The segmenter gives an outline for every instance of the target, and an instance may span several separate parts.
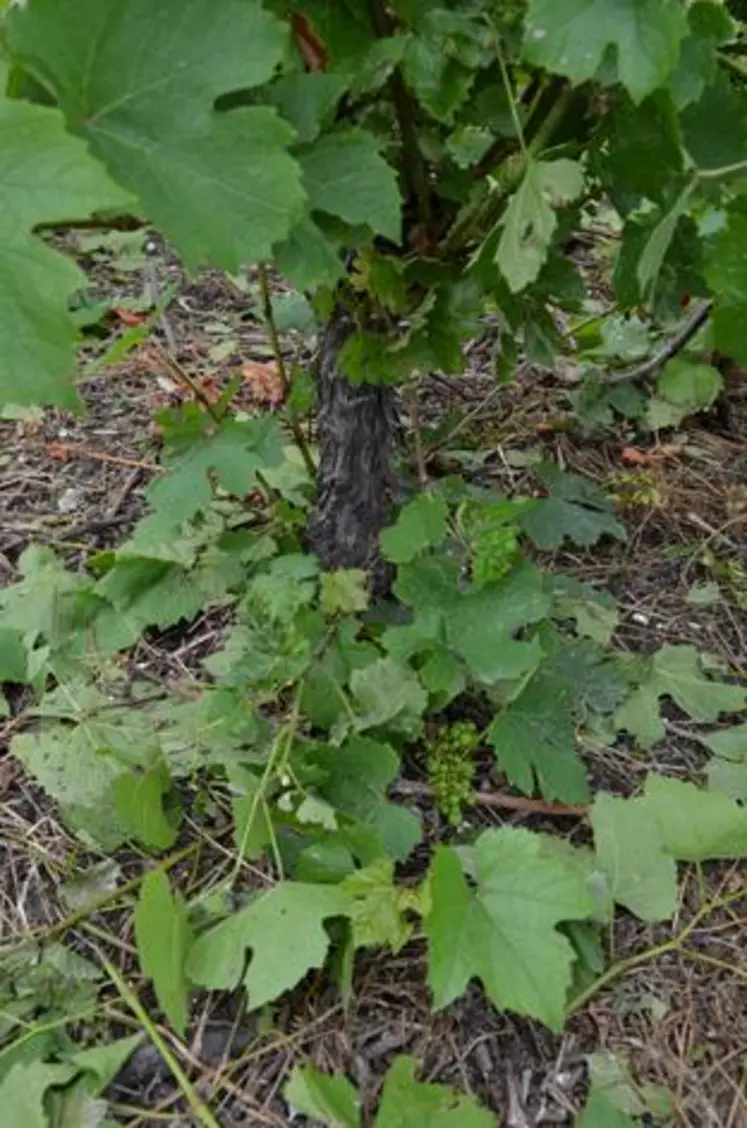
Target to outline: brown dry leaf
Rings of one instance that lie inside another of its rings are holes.
[[[648,457],[647,453],[634,447],[624,447],[621,452],[621,461],[628,465],[645,465],[648,461]]]
[[[283,403],[284,395],[283,384],[277,369],[275,362],[269,362],[247,361],[242,367],[244,382],[248,387],[255,402],[272,406],[278,406]]]
[[[68,444],[60,442],[49,442],[46,447],[47,452],[51,458],[62,461],[68,461],[71,457],[71,450]]]
[[[146,319],[143,315],[126,309],[117,305],[113,311],[117,318],[125,325],[129,327],[134,327],[142,325]]]
[[[212,404],[216,404],[220,401],[221,390],[219,377],[217,373],[212,373],[199,380],[199,384],[204,394],[206,401]]]
[[[621,451],[621,461],[629,465],[643,466],[656,464],[669,460],[675,460],[681,455],[682,447],[676,444],[665,444],[649,450],[643,450],[630,446],[624,447]]]

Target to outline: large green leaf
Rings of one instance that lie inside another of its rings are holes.
[[[544,852],[542,837],[525,830],[507,828],[483,833],[474,847],[475,891],[467,884],[458,855],[449,848],[439,847],[431,867],[429,881],[432,904],[426,920],[429,949],[429,979],[436,1007],[444,1007],[461,994],[472,977],[480,977],[494,1004],[537,1018],[556,1031],[562,1027],[566,995],[572,979],[573,950],[555,926],[562,921],[584,919],[595,911],[581,868],[555,853]]]
[[[189,405],[180,412],[163,419],[166,443],[164,458],[166,473],[148,488],[148,498],[167,526],[177,525],[208,509],[213,499],[212,476],[221,487],[238,498],[244,498],[257,483],[257,472],[268,466],[277,466],[283,461],[283,436],[275,420],[270,417],[240,420],[228,418],[217,427],[197,405]]]
[[[85,218],[100,209],[127,209],[132,199],[108,178],[103,167],[90,156],[82,142],[65,132],[63,117],[57,110],[0,98],[0,405],[10,402],[23,405],[51,403],[73,408],[78,400],[72,384],[77,331],[67,309],[73,294],[85,286],[85,277],[75,265],[30,234],[37,224]]]
[[[475,679],[486,683],[517,678],[536,666],[541,656],[541,649],[537,640],[517,640],[514,636],[520,629],[540,620],[549,612],[551,601],[541,573],[534,566],[526,564],[518,567],[498,583],[459,597],[448,611],[445,618],[447,642],[463,658]]]
[[[726,354],[743,363],[747,363],[747,257],[744,253],[744,248],[747,243],[747,209],[741,201],[729,213],[727,222],[720,233],[713,252],[706,265],[706,277],[716,299],[713,321],[714,333],[717,346]]]
[[[594,482],[575,474],[565,473],[552,463],[543,463],[537,470],[537,475],[547,490],[547,497],[537,501],[529,508],[519,514],[519,522],[537,547],[543,550],[555,550],[567,539],[583,547],[590,547],[606,535],[624,539],[626,531],[613,515],[611,503],[603,491]]]
[[[656,921],[670,918],[678,906],[676,861],[702,862],[714,859],[741,859],[747,855],[747,813],[740,804],[724,793],[699,789],[690,783],[653,774],[648,777],[643,796],[630,799],[601,795],[594,802],[591,813],[598,869],[605,875],[611,897],[644,920]]]
[[[514,785],[527,794],[534,792],[535,776],[540,790],[547,799],[573,803],[585,803],[589,797],[585,767],[577,752],[576,731],[579,715],[589,708],[601,712],[610,712],[620,698],[624,685],[612,663],[604,663],[601,651],[589,640],[574,643],[562,637],[549,635],[544,643],[553,652],[539,667],[523,690],[496,717],[490,727],[489,738],[500,767]]]
[[[657,922],[672,916],[677,904],[677,876],[675,858],[665,850],[655,822],[644,799],[627,799],[601,794],[596,798],[591,810],[591,820],[594,833],[597,863],[606,878],[613,899],[644,920]]]
[[[179,893],[172,894],[166,874],[161,868],[149,872],[143,880],[134,916],[135,935],[142,971],[152,979],[157,999],[176,1032],[183,1038],[186,1028],[188,1013],[188,985],[185,974],[185,961],[194,937],[188,924],[186,907]]]
[[[422,726],[421,718],[427,706],[428,696],[420,684],[414,671],[387,657],[379,660],[353,673],[350,680],[351,691],[354,699],[355,716],[347,719],[357,731],[386,727],[414,738],[418,735]]]
[[[391,746],[359,736],[352,736],[340,745],[315,745],[303,752],[304,765],[324,774],[315,784],[315,792],[337,810],[374,831],[378,837],[381,852],[397,860],[404,858],[421,839],[420,819],[411,811],[386,800],[387,787],[399,776],[400,758]]]
[[[327,955],[330,941],[323,924],[326,919],[345,914],[349,906],[349,897],[337,887],[286,882],[259,896],[245,908],[226,919],[199,937],[192,948],[187,963],[187,973],[194,984],[215,989],[233,989],[243,981],[252,1010],[262,1006],[299,982],[310,969],[321,967]],[[251,948],[252,958],[246,968],[246,950]]]
[[[708,677],[704,672],[700,654],[695,647],[687,645],[666,645],[654,655],[647,676],[625,703],[619,708],[615,716],[615,725],[632,733],[642,747],[649,747],[664,737],[666,730],[660,714],[660,698],[667,696],[672,698],[681,709],[695,720],[703,722],[715,722],[722,713],[741,711],[747,704],[747,690],[737,685],[730,684]]]
[[[373,231],[399,243],[401,236],[401,202],[395,171],[382,157],[375,137],[359,128],[325,135],[299,156],[310,207],[339,217],[351,224],[367,224]]]
[[[576,84],[591,80],[599,70],[609,49],[614,49],[619,78],[635,102],[639,102],[648,94],[664,83],[678,62],[681,41],[688,32],[687,18],[679,0],[529,0],[525,27],[524,54],[529,62],[566,77]]]
[[[733,727],[708,733],[701,737],[701,742],[714,754],[708,766],[708,776],[709,784],[713,789],[724,792],[732,798],[747,802],[747,722]]]
[[[253,0],[224,0],[218,20],[211,0],[163,0],[156,5],[147,0],[79,0],[61,7],[55,0],[34,0],[13,12],[10,22],[11,51],[54,91],[71,128],[83,135],[119,182],[138,195],[151,221],[173,241],[190,267],[211,264],[236,272],[242,263],[270,256],[272,244],[284,238],[305,207],[300,170],[285,148],[293,141],[293,129],[271,107],[261,106],[218,112],[214,107],[219,96],[265,83],[283,57],[289,29]]]
[[[302,1113],[328,1128],[360,1128],[360,1099],[354,1087],[345,1077],[326,1074],[310,1067],[295,1066],[283,1090],[284,1099],[294,1111]]]
[[[12,1067],[0,1085],[0,1099],[7,1124],[25,1128],[49,1128],[49,1122],[44,1107],[44,1098],[49,1087],[65,1085],[77,1072],[73,1066],[60,1064],[48,1064],[37,1060],[28,1064],[19,1063]]]
[[[656,824],[664,849],[679,860],[697,862],[720,858],[743,858],[747,856],[747,810],[740,804],[721,792],[701,790],[691,783],[651,774],[647,779],[644,800],[648,817]]]
[[[503,230],[496,252],[496,262],[513,294],[522,290],[538,278],[546,259],[557,224],[555,208],[571,203],[581,194],[584,181],[582,168],[578,163],[563,158],[552,162],[533,160],[529,161],[521,183],[509,202],[502,221]]]
[[[472,1098],[461,1094],[450,1086],[415,1081],[416,1063],[412,1057],[402,1056],[394,1061],[387,1074],[375,1123],[375,1128],[453,1128],[497,1128],[496,1118]]]
[[[423,492],[401,510],[394,525],[384,530],[381,535],[381,547],[385,558],[397,564],[408,563],[427,548],[440,545],[446,535],[448,508],[446,501],[438,494]]]

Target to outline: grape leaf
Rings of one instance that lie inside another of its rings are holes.
[[[707,86],[699,99],[685,110],[681,118],[682,133],[685,146],[696,166],[703,171],[724,169],[743,162],[747,146],[747,120],[742,93],[739,89],[732,86],[725,75],[717,74],[714,81]]]
[[[260,895],[247,906],[198,937],[188,956],[187,973],[192,983],[211,989],[233,989],[241,982],[246,987],[250,1008],[256,1009],[271,1001],[300,981],[310,969],[322,967],[331,943],[324,927],[325,919],[346,914],[350,900],[339,888],[332,886],[285,882]],[[247,949],[252,949],[252,958],[245,970]]]
[[[128,209],[132,198],[109,179],[103,167],[91,157],[82,141],[65,132],[63,117],[57,110],[0,97],[0,358],[0,404],[35,405],[49,403],[71,408],[79,403],[72,382],[75,367],[77,331],[67,309],[74,294],[86,285],[85,277],[76,265],[30,234],[37,224],[87,217],[100,209]]]
[[[3,625],[0,629],[0,682],[13,682],[22,683],[26,681],[27,673],[27,657],[21,634],[18,630]]]
[[[654,922],[670,918],[677,907],[677,875],[675,858],[665,850],[656,823],[652,818],[645,799],[625,799],[602,794],[594,800],[590,815],[594,835],[597,864],[606,878],[613,898],[643,920]]]
[[[136,1049],[143,1042],[143,1034],[137,1033],[103,1044],[90,1046],[84,1049],[79,1049],[65,1055],[66,1060],[95,1079],[96,1089],[100,1091],[110,1085]]]
[[[550,610],[551,600],[541,573],[532,565],[525,564],[517,567],[500,582],[457,598],[445,617],[447,641],[450,647],[464,659],[474,678],[487,683],[519,677],[535,666],[542,654],[537,640],[517,641],[512,633],[543,618]]]
[[[128,838],[128,831],[114,815],[113,785],[115,781],[126,769],[111,756],[98,754],[98,744],[92,741],[90,731],[82,726],[55,725],[47,727],[35,734],[23,733],[14,738],[11,745],[12,752],[47,794],[59,804],[63,820],[72,828],[89,834],[97,843],[112,851]]]
[[[529,0],[525,25],[524,56],[531,63],[568,78],[576,85],[594,78],[610,48],[615,50],[618,76],[634,101],[638,102],[664,83],[678,62],[681,42],[688,30],[687,20],[678,0],[658,0],[654,5],[647,0]]]
[[[359,128],[325,134],[313,146],[298,155],[310,208],[340,217],[351,224],[366,224],[375,232],[399,243],[401,236],[401,201],[395,172],[382,157],[375,137]]]
[[[647,677],[615,713],[615,726],[633,734],[641,747],[647,748],[664,738],[666,730],[660,714],[660,697],[670,696],[681,709],[696,721],[715,722],[722,712],[738,712],[747,705],[747,689],[706,677],[702,670],[700,653],[695,647],[687,645],[676,646],[666,645],[654,655]]]
[[[716,299],[716,304],[713,314],[713,328],[717,347],[726,354],[743,363],[747,362],[747,264],[743,250],[747,237],[747,209],[742,205],[733,207],[729,212],[727,222],[720,232],[713,251],[706,264],[706,278]]]
[[[647,779],[643,797],[629,799],[599,795],[592,806],[591,819],[594,832],[597,865],[606,878],[612,897],[644,920],[655,921],[670,918],[676,909],[678,897],[676,861],[700,862],[720,858],[741,858],[747,855],[747,811],[722,792],[701,790],[689,783],[652,774]]]
[[[286,1101],[294,1112],[299,1112],[330,1128],[360,1128],[360,1100],[356,1090],[345,1077],[325,1074],[313,1068],[295,1066],[282,1092]]]
[[[408,84],[425,110],[435,119],[448,124],[453,121],[455,113],[465,101],[475,80],[474,70],[455,56],[456,43],[452,28],[440,26],[439,16],[458,20],[456,12],[445,12],[443,8],[423,11],[422,7],[417,12],[417,18],[411,21],[417,24],[418,34],[408,36],[403,57],[403,71]]]
[[[542,853],[542,837],[525,830],[506,828],[481,834],[473,851],[476,886],[474,892],[466,882],[458,855],[450,848],[438,847],[428,876],[432,903],[425,922],[429,948],[429,980],[436,1008],[443,1008],[463,992],[473,975],[480,978],[495,1005],[537,1018],[554,1030],[562,1029],[566,996],[572,977],[573,951],[568,941],[555,928],[560,921],[583,919],[595,911],[582,871],[557,855]]]
[[[598,1089],[592,1089],[589,1093],[585,1106],[574,1120],[574,1128],[637,1128],[640,1123],[618,1107],[605,1092]]]
[[[585,768],[579,756],[576,741],[576,729],[588,716],[609,713],[615,709],[627,689],[628,681],[617,662],[607,660],[599,647],[589,640],[572,641],[555,631],[543,628],[538,636],[546,657],[529,681],[495,718],[490,728],[489,737],[500,766],[513,784],[529,795],[533,791],[535,774],[541,791],[546,798],[578,803],[587,801],[589,796]]]
[[[272,244],[284,238],[304,208],[300,168],[285,150],[293,139],[293,129],[269,106],[243,107],[222,113],[213,108],[219,96],[267,82],[281,61],[288,42],[288,27],[252,0],[226,0],[218,21],[211,0],[165,0],[156,7],[147,0],[77,0],[72,11],[51,0],[35,0],[34,4],[15,9],[9,20],[11,51],[52,87],[71,128],[81,132],[115,178],[141,199],[150,219],[179,249],[189,267],[212,264],[236,272],[242,263],[270,257]]]
[[[351,736],[339,746],[318,744],[304,750],[303,763],[324,774],[315,783],[315,791],[337,810],[376,832],[380,843],[379,854],[383,853],[397,860],[404,859],[421,839],[420,819],[412,812],[386,800],[386,790],[399,774],[400,758],[391,746],[361,736]]]
[[[498,714],[490,726],[489,741],[494,750],[499,765],[511,783],[526,794],[533,794],[536,779],[541,793],[545,798],[570,803],[584,803],[590,798],[585,768],[578,754],[575,722],[576,704],[573,688],[555,665],[549,664],[546,669],[540,666],[523,691]]]
[[[283,462],[283,437],[277,422],[269,417],[242,420],[226,419],[217,427],[198,405],[191,404],[163,420],[166,445],[163,460],[167,472],[151,485],[147,492],[150,502],[161,518],[171,526],[178,525],[210,507],[213,494],[211,481],[213,474],[221,487],[238,498],[244,498],[257,483],[257,471],[268,466],[275,467]]]
[[[423,492],[402,508],[393,526],[382,531],[380,539],[383,556],[395,564],[409,563],[427,548],[440,545],[446,536],[446,524],[448,516],[448,505],[442,496],[429,492]]]
[[[675,358],[666,365],[657,379],[657,397],[650,400],[647,410],[647,421],[653,429],[678,425],[686,416],[706,409],[713,404],[723,388],[723,378],[717,369],[710,365],[691,362],[681,358]]]
[[[713,83],[718,71],[717,47],[730,39],[733,33],[733,23],[726,8],[709,0],[696,0],[687,10],[689,34],[682,43],[678,64],[669,82],[676,107],[679,110],[700,99],[705,88]]]
[[[323,573],[321,577],[321,606],[326,615],[349,614],[366,610],[369,602],[366,572],[361,569],[347,569]]]
[[[49,1123],[44,1106],[44,1098],[49,1087],[66,1085],[77,1072],[74,1066],[59,1064],[50,1064],[39,1061],[34,1061],[27,1063],[19,1062],[10,1069],[0,1085],[0,1100],[7,1123],[28,1128],[48,1128]]]
[[[428,695],[420,684],[414,671],[389,658],[383,658],[361,669],[354,671],[350,680],[356,715],[353,723],[357,732],[384,726],[413,738],[418,735],[422,726],[422,716],[428,704]]]
[[[119,820],[132,836],[148,846],[158,850],[166,850],[174,844],[177,836],[177,827],[164,811],[164,800],[171,789],[171,779],[164,765],[160,764],[141,773],[125,772],[118,775],[114,782],[113,791],[114,805]]]
[[[582,547],[591,547],[606,534],[624,540],[625,530],[612,514],[610,501],[601,489],[593,483],[578,475],[565,473],[552,463],[544,463],[535,471],[548,492],[547,498],[537,500],[533,506],[520,512],[518,519],[524,530],[538,548],[544,551],[557,549],[566,538]]]
[[[312,290],[319,286],[333,287],[345,274],[341,256],[333,244],[310,217],[306,217],[293,227],[287,239],[275,247],[275,262],[279,271],[287,277],[301,291]]]
[[[604,135],[608,142],[608,150],[599,159],[601,180],[613,203],[624,216],[634,209],[642,197],[664,206],[670,199],[672,182],[682,173],[683,161],[679,122],[674,112],[669,98],[658,93],[636,106],[627,98],[622,99],[604,123]],[[658,158],[655,163],[647,157],[653,147],[657,150]],[[629,356],[622,359],[636,359]]]
[[[565,158],[549,162],[530,159],[521,183],[509,202],[502,221],[503,231],[496,250],[495,260],[512,293],[520,292],[538,277],[545,262],[557,223],[555,208],[573,202],[582,192],[584,181],[581,165]]]
[[[295,128],[297,143],[304,144],[312,142],[320,133],[324,119],[333,111],[349,84],[344,76],[317,71],[312,73],[294,72],[280,77],[267,91],[267,98]]]
[[[412,1057],[400,1056],[392,1064],[386,1076],[374,1128],[463,1128],[497,1128],[496,1118],[472,1098],[464,1096],[450,1086],[430,1083],[423,1083],[415,1081],[416,1063]]]
[[[699,739],[714,755],[708,765],[707,772],[710,787],[742,801],[747,801],[747,722],[737,726],[703,735]]]
[[[174,1029],[180,1037],[184,1037],[188,1016],[188,1000],[189,990],[184,970],[186,958],[194,938],[187,919],[186,907],[178,891],[172,894],[166,874],[162,869],[155,869],[147,873],[142,883],[134,916],[134,925],[138,954],[143,973],[151,979],[159,1003]]]
[[[732,859],[747,857],[747,809],[723,793],[699,789],[691,783],[652,774],[647,777],[644,800],[647,815],[657,826],[664,849],[679,860],[697,862],[720,858]]]
[[[354,946],[388,946],[395,954],[410,940],[413,931],[412,924],[404,917],[404,910],[409,907],[408,891],[397,887],[394,882],[394,862],[390,859],[380,858],[366,867],[356,871],[344,879],[340,887],[349,897],[349,906],[347,912],[351,925]]]

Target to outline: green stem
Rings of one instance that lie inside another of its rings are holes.
[[[123,978],[118,970],[98,948],[95,948],[100,962],[120,996],[135,1016],[174,1077],[196,1120],[205,1128],[220,1128],[222,1127],[202,1100],[136,995]]]
[[[747,171],[747,160],[742,160],[728,165],[710,169],[698,169],[696,175],[696,180],[700,181],[705,180],[716,179],[736,173],[740,172]]]
[[[606,986],[633,970],[668,953],[677,952],[687,956],[696,955],[683,947],[687,939],[710,914],[739,900],[747,898],[747,889],[741,889],[726,897],[710,902],[702,907],[675,937],[635,955],[619,960],[613,964],[570,1002],[566,1009],[567,1018],[577,1013]]]
[[[284,399],[287,403],[292,390],[292,383],[288,375],[273,312],[267,270],[264,264],[260,264],[258,270],[263,316],[269,337],[278,374],[282,386]],[[316,467],[298,418],[288,403],[288,419],[293,436],[301,454],[306,469],[313,482],[316,476]]]
[[[732,56],[725,52],[721,51],[717,53],[718,61],[727,68],[731,70],[742,79],[747,79],[747,61],[739,56]]]
[[[242,866],[248,838],[261,804],[266,806],[265,793],[272,777],[287,759],[295,737],[300,719],[304,681],[302,676],[296,686],[290,717],[275,739],[261,778],[252,799],[243,834],[239,845],[233,870],[228,882],[229,886],[235,884]],[[281,860],[275,845],[276,863],[282,878]],[[272,825],[266,809],[268,827]]]

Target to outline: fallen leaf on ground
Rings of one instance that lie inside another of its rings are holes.
[[[113,312],[116,316],[124,325],[132,327],[138,326],[144,323],[145,317],[141,314],[129,310],[123,307],[117,306],[113,308]]]
[[[283,402],[284,396],[283,384],[277,369],[275,362],[269,362],[247,361],[242,367],[242,373],[245,383],[249,388],[253,398],[256,402],[278,407]]]
[[[666,444],[647,450],[643,450],[630,446],[624,447],[621,452],[621,461],[629,465],[648,465],[678,458],[681,454],[682,448],[676,444]]]

